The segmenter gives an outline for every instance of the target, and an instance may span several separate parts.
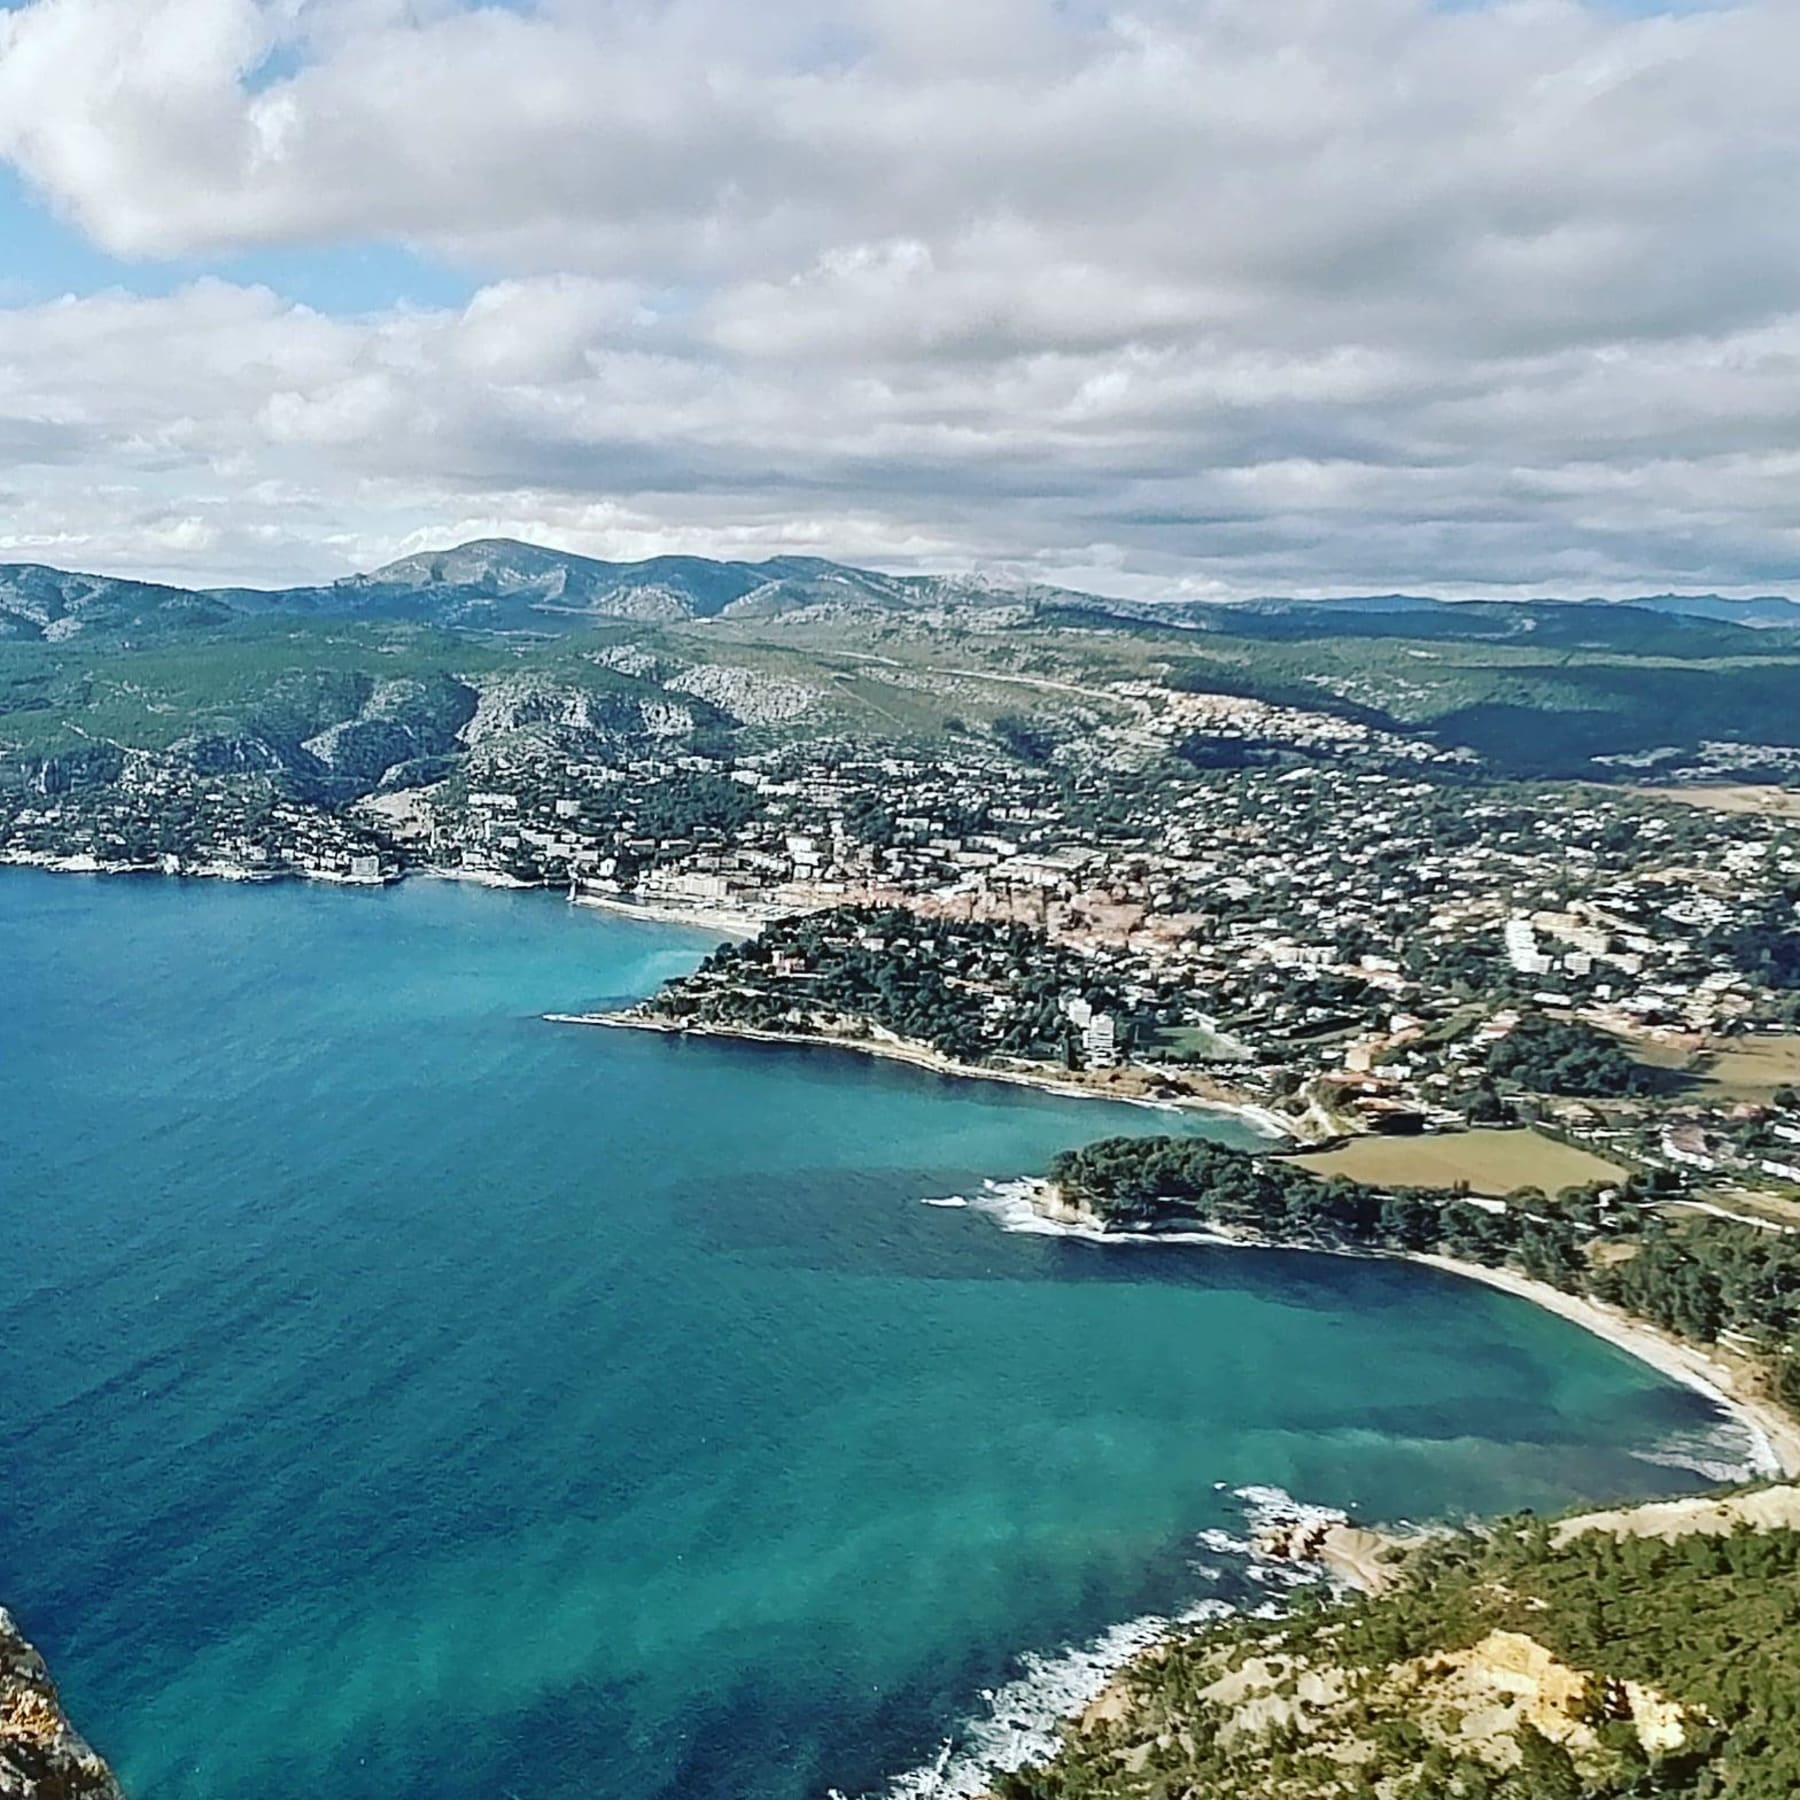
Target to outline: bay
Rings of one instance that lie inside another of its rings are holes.
[[[1400,1265],[1193,1247],[1120,1248],[1004,1233],[982,1212],[920,1205],[1041,1168],[1056,1150],[1106,1132],[1169,1129],[1168,1115],[944,1078],[846,1055],[551,1026],[540,1015],[644,994],[711,946],[705,934],[572,910],[553,898],[419,882],[379,893],[6,874],[0,883],[0,1595],[49,1655],[71,1712],[140,1800],[396,1800],[784,1800],[871,1788],[924,1758],[1030,1650],[1050,1655],[1119,1621],[1243,1586],[1195,1534],[1242,1528],[1232,1488],[1257,1483],[1391,1520],[1683,1490],[1730,1442],[1712,1406],[1572,1327],[1500,1294]],[[1252,1143],[1232,1119],[1183,1124]]]

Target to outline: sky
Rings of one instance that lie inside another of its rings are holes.
[[[1800,4],[1763,0],[613,0],[0,0],[0,559],[212,584],[323,581],[423,547],[504,533],[598,556],[816,554],[898,570],[970,570],[1144,597],[1392,591],[1599,594],[1800,588]]]

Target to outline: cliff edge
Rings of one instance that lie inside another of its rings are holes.
[[[1624,1800],[1651,1793],[1676,1799],[1791,1800],[1800,1792],[1800,1634],[1800,1488],[1784,1485],[1554,1521],[1519,1515],[1464,1532],[1444,1531],[1372,1560],[1380,1591],[1270,1617],[1251,1612],[1205,1623],[1146,1652],[1076,1721],[1048,1761],[996,1777],[988,1800],[1167,1800],[1173,1795],[1246,1800]],[[1309,1535],[1289,1550],[1315,1556],[1322,1547]]]
[[[0,1796],[5,1800],[124,1800],[120,1789],[109,1769],[70,1725],[42,1657],[21,1635],[8,1612],[0,1608]]]

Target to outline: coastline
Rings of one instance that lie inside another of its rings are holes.
[[[1048,1181],[1037,1178],[995,1186],[995,1203],[975,1203],[996,1216],[1004,1229],[1071,1236],[1095,1243],[1140,1246],[1167,1242],[1288,1251],[1417,1264],[1474,1281],[1555,1314],[1612,1344],[1666,1377],[1701,1393],[1746,1433],[1757,1478],[1800,1478],[1800,1423],[1762,1395],[1746,1392],[1742,1375],[1724,1360],[1612,1308],[1509,1271],[1427,1253],[1345,1248],[1271,1240],[1254,1234],[1209,1228],[1111,1232],[1084,1210],[1058,1202]],[[1380,1596],[1401,1577],[1390,1557],[1429,1533],[1402,1532],[1303,1507],[1301,1530],[1259,1534],[1262,1554],[1278,1563],[1316,1571],[1340,1590]],[[1133,1622],[1066,1656],[1093,1676],[1083,1691],[1059,1695],[1061,1729],[1080,1732],[1108,1714],[1134,1666],[1157,1656],[1170,1637],[1203,1616]],[[984,1761],[978,1733],[975,1752],[955,1759],[945,1780],[945,1764],[913,1770],[882,1790],[882,1800],[993,1800],[992,1778],[1004,1768],[1018,1767],[1015,1755]],[[1026,1658],[1028,1672],[1042,1665]]]
[[[1060,1202],[1040,1177],[1008,1185],[1007,1197],[1031,1211],[1040,1230],[1080,1237],[1090,1242],[1147,1245],[1170,1242],[1305,1253],[1415,1264],[1473,1281],[1532,1304],[1592,1333],[1668,1378],[1704,1395],[1748,1434],[1758,1476],[1800,1477],[1800,1422],[1763,1394],[1747,1390],[1747,1372],[1714,1350],[1687,1341],[1592,1298],[1571,1294],[1511,1269],[1492,1267],[1434,1253],[1289,1242],[1197,1223],[1193,1229],[1113,1231],[1083,1209]],[[1014,1222],[1012,1229],[1032,1229]]]
[[[1602,1304],[1534,1281],[1517,1273],[1426,1253],[1351,1249],[1264,1240],[1220,1231],[1117,1233],[1040,1206],[1043,1225],[1100,1242],[1204,1241],[1226,1247],[1281,1249],[1412,1262],[1477,1281],[1565,1318],[1672,1379],[1700,1392],[1749,1431],[1752,1443],[1769,1459],[1770,1470],[1800,1477],[1800,1426],[1763,1398],[1743,1392],[1744,1372],[1698,1348]],[[954,1077],[1002,1081],[1070,1098],[1108,1099],[1161,1110],[1231,1113],[1292,1138],[1293,1132],[1264,1108],[1196,1097],[1153,1098],[1109,1092],[1102,1087],[1022,1070],[998,1070],[960,1064],[924,1047],[897,1042],[739,1028],[696,1026],[630,1014],[549,1014],[549,1020],[684,1035],[732,1037],[745,1041],[851,1050]],[[588,899],[582,901],[625,916],[729,931],[727,915]],[[1356,1532],[1357,1542],[1324,1546],[1320,1559],[1340,1577],[1351,1578],[1361,1563],[1366,1572],[1380,1553],[1381,1533]],[[520,891],[557,884],[526,883],[477,871],[416,868],[406,874]],[[275,876],[214,869],[185,872],[246,881],[334,878],[298,871]],[[48,872],[161,874],[156,866],[81,867],[64,862]],[[748,919],[741,921],[747,936],[760,928]]]
[[[1534,1304],[1596,1335],[1662,1374],[1705,1395],[1750,1432],[1762,1475],[1800,1476],[1800,1424],[1765,1396],[1746,1392],[1744,1376],[1722,1357],[1596,1300],[1568,1293],[1510,1270],[1491,1268],[1429,1253],[1389,1253],[1397,1260],[1409,1261],[1467,1278]]]
[[[546,1022],[646,1031],[668,1036],[687,1036],[853,1052],[875,1059],[898,1062],[947,1077],[998,1082],[1069,1098],[1109,1101],[1168,1112],[1206,1113],[1236,1116],[1273,1141],[1294,1142],[1293,1130],[1276,1114],[1250,1100],[1178,1095],[1164,1096],[1121,1092],[1109,1086],[1023,1069],[1002,1069],[962,1063],[923,1046],[898,1039],[841,1037],[822,1033],[778,1032],[751,1027],[692,1024],[644,1013],[616,1011],[609,1012],[545,1014]]]
[[[571,897],[571,905],[602,910],[620,916],[705,929],[736,941],[754,939],[769,921],[750,914],[698,905],[635,901],[615,896],[582,893]]]
[[[1746,1392],[1743,1373],[1720,1357],[1585,1296],[1572,1295],[1517,1273],[1432,1254],[1262,1242],[1216,1231],[1116,1233],[1046,1209],[1039,1192],[1031,1203],[1045,1225],[1101,1241],[1154,1241],[1160,1238],[1410,1261],[1481,1283],[1560,1316],[1710,1399],[1747,1429],[1766,1473],[1800,1477],[1800,1424],[1762,1395]],[[1101,1085],[1034,1072],[965,1064],[909,1042],[680,1023],[643,1014],[617,1013],[547,1013],[546,1021],[851,1051],[954,1078],[994,1081],[1070,1098],[1107,1100],[1165,1111],[1198,1112],[1237,1117],[1273,1141],[1300,1142],[1291,1122],[1247,1098],[1126,1094]],[[417,877],[519,892],[545,886],[492,872],[424,865],[375,882],[311,870],[259,870],[216,864],[182,871],[178,877],[264,883],[288,879],[321,881],[328,885],[374,886]],[[695,926],[739,939],[756,936],[766,921],[727,911],[585,895],[572,903],[653,922]],[[155,863],[105,862],[88,856],[54,857],[26,853],[0,855],[0,865],[61,874],[163,876],[171,873]]]
[[[1045,1183],[1031,1181],[1029,1207],[1047,1227],[1103,1242],[1187,1241],[1412,1262],[1475,1281],[1531,1303],[1585,1329],[1662,1374],[1704,1395],[1746,1431],[1758,1474],[1800,1478],[1800,1423],[1763,1395],[1746,1392],[1744,1374],[1720,1357],[1586,1296],[1573,1295],[1518,1273],[1430,1253],[1277,1243],[1217,1230],[1116,1233],[1074,1211],[1050,1206]],[[1252,1101],[1120,1093],[1105,1086],[1026,1070],[992,1068],[961,1063],[921,1045],[890,1038],[856,1038],[682,1022],[643,1012],[546,1013],[546,1022],[855,1052],[953,1078],[996,1081],[1068,1098],[1105,1100],[1170,1112],[1208,1113],[1238,1118],[1275,1143],[1299,1141],[1291,1123]],[[641,911],[627,903],[613,910]]]
[[[233,863],[211,863],[171,870],[159,863],[104,860],[87,855],[53,856],[46,853],[0,851],[0,868],[22,868],[44,873],[110,877],[137,876],[184,880],[210,880],[263,885],[293,881],[339,886],[378,887],[394,886],[410,880],[442,881],[507,892],[562,890],[562,881],[526,881],[497,871],[425,864],[413,865],[373,878],[299,867],[255,868]],[[769,921],[744,913],[695,905],[678,905],[583,894],[570,903],[647,921],[696,927],[736,940],[754,938]]]
[[[844,1050],[903,1063],[948,1077],[1001,1082],[1070,1098],[1107,1100],[1165,1111],[1211,1113],[1239,1118],[1270,1141],[1305,1149],[1310,1141],[1291,1119],[1209,1077],[1182,1076],[1212,1091],[1165,1095],[1123,1092],[1105,1082],[1091,1082],[1023,1069],[1001,1069],[958,1062],[922,1046],[895,1039],[857,1039],[820,1033],[771,1032],[754,1028],[682,1023],[626,1013],[556,1013],[544,1014],[546,1021]],[[296,868],[266,870],[216,864],[171,871],[156,863],[105,862],[86,856],[54,858],[33,853],[0,854],[0,867],[17,867],[58,874],[155,876],[174,879],[214,879],[253,884],[311,880],[338,886],[390,887],[414,879],[454,882],[500,891],[549,891],[562,883],[524,881],[498,872],[439,865],[414,865],[374,879]],[[763,916],[704,905],[638,901],[606,895],[581,894],[568,903],[639,920],[701,929],[738,942],[753,939],[781,913]]]
[[[160,861],[104,860],[82,852],[62,857],[38,852],[0,850],[0,868],[26,869],[41,873],[103,877],[152,877],[175,880],[216,880],[234,884],[269,885],[291,881],[314,881],[336,886],[383,887],[397,884],[409,873],[428,873],[423,870],[384,874],[372,877],[288,866],[265,868],[229,862],[213,862],[175,869],[165,868]]]

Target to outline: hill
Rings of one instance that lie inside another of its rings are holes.
[[[1525,1517],[1432,1541],[1406,1555],[1396,1585],[1346,1604],[1302,1607],[1283,1620],[1232,1618],[1150,1653],[1089,1708],[1051,1764],[1000,1778],[996,1800],[1171,1800],[1175,1796],[1273,1800],[1610,1800],[1647,1795],[1786,1800],[1800,1788],[1800,1492],[1785,1488],[1733,1501],[1602,1515],[1554,1529]]]
[[[63,571],[35,564],[0,565],[0,642],[31,640],[59,642],[88,633],[139,638],[183,635],[229,622],[234,610],[225,599],[168,586]]]
[[[1800,633],[1786,625],[1790,601],[1653,596],[1641,602],[1451,601],[1404,594],[1335,601],[1127,602],[962,577],[897,576],[802,556],[743,562],[672,556],[619,564],[498,538],[416,555],[325,586],[201,592],[28,565],[0,566],[0,756],[86,752],[95,741],[155,750],[189,738],[261,741],[251,759],[315,778],[321,771],[294,750],[338,726],[355,726],[356,761],[392,751],[380,772],[454,752],[461,719],[402,741],[383,714],[307,705],[286,738],[263,729],[267,712],[288,710],[293,682],[342,674],[348,654],[371,683],[452,678],[474,692],[503,669],[560,685],[577,713],[597,686],[616,695],[637,669],[709,669],[694,692],[719,710],[697,724],[729,723],[731,696],[762,689],[784,697],[739,722],[814,731],[827,722],[872,738],[927,740],[949,725],[1017,716],[1009,741],[1046,747],[1157,701],[1118,698],[1120,688],[1233,697],[1430,746],[1493,774],[1618,779],[1649,770],[1769,781],[1800,765]]]
[[[560,634],[599,621],[667,622],[722,617],[775,617],[802,612],[881,611],[898,608],[989,605],[995,590],[978,579],[896,576],[807,557],[778,557],[754,563],[672,555],[631,562],[610,562],[505,539],[489,539],[411,556],[324,587],[277,590],[223,589],[212,597],[245,614],[397,620],[474,630]]]
[[[483,539],[414,555],[325,585],[197,590],[28,564],[0,565],[0,637],[61,639],[83,633],[175,630],[219,624],[232,616],[382,620],[486,631],[564,633],[598,619],[651,622],[840,611],[1068,609],[1096,627],[1142,623],[1245,637],[1410,636],[1471,641],[1540,635],[1564,642],[1643,649],[1721,642],[1702,628],[1738,631],[1800,630],[1800,603],[1780,597],[1652,596],[1630,601],[1457,601],[1408,594],[1321,600],[1274,598],[1238,602],[1128,601],[968,576],[901,576],[810,557],[786,556],[751,562],[673,555],[617,563],[509,539]]]

